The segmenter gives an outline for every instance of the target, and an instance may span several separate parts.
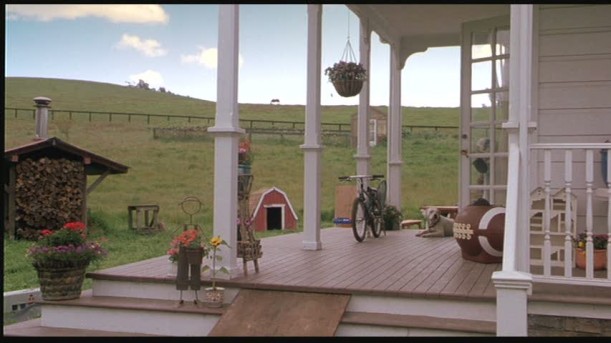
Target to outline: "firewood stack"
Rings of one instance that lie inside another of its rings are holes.
[[[24,238],[34,238],[29,236],[38,236],[36,230],[47,228],[56,230],[68,222],[81,220],[85,184],[86,180],[83,163],[62,158],[54,159],[43,157],[36,160],[28,158],[17,164],[16,169],[16,226],[18,234]]]

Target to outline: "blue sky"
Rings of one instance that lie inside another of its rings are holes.
[[[218,5],[164,5],[6,5],[5,77],[39,77],[84,80],[126,85],[142,79],[155,89],[162,87],[173,93],[216,102],[216,51],[218,35]],[[240,60],[238,102],[243,103],[268,103],[273,99],[279,99],[281,104],[306,104],[306,67],[307,11],[306,5],[240,5]],[[459,107],[459,47],[446,48],[436,48],[409,56],[402,73],[402,105],[420,107]],[[341,59],[348,37],[358,60],[359,34],[358,18],[343,5],[323,5],[323,32],[321,101],[323,105],[357,105],[358,97],[344,98],[339,96],[324,75],[324,69]],[[389,89],[389,46],[380,42],[375,32],[372,37],[370,83],[372,105],[388,105]]]

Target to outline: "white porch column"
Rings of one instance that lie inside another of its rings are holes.
[[[388,193],[387,203],[401,209],[401,168],[403,163],[402,158],[402,121],[401,98],[401,63],[398,54],[398,47],[391,43],[390,64],[390,80],[389,111],[387,123],[388,140],[387,153],[387,185]]]
[[[371,31],[369,27],[369,20],[360,19],[360,43],[359,47],[360,55],[360,62],[367,71],[367,81],[364,82],[363,87],[359,95],[359,99],[357,121],[357,152],[354,156],[356,163],[356,175],[370,175],[370,162],[371,158],[369,148],[369,123],[370,117],[369,113],[370,103],[370,81],[371,77],[370,62],[370,43]]]
[[[508,131],[509,151],[509,173],[515,176],[508,180],[507,202],[507,214],[505,218],[505,226],[502,270],[493,273],[492,278],[497,292],[497,336],[528,336],[528,296],[531,291],[532,277],[529,273],[529,210],[530,204],[529,165],[529,144],[528,135],[531,106],[532,82],[533,5],[511,5],[510,42],[509,116],[507,122],[502,125]]]
[[[321,46],[322,4],[307,4],[308,29],[307,70],[307,90],[304,144],[300,146],[304,152],[304,231],[303,250],[322,250],[322,243],[320,239],[321,222],[320,218],[321,162],[322,147],[321,142],[321,107],[320,103],[321,95]]]
[[[236,221],[238,208],[237,203],[237,161],[239,137],[245,132],[239,126],[238,89],[239,21],[239,5],[219,5],[218,67],[217,72],[217,110],[215,120],[215,126],[208,129],[208,132],[214,135],[215,143],[213,230],[213,234],[221,236],[231,248],[224,247],[220,252],[222,259],[217,264],[217,268],[226,267],[230,274],[218,273],[218,277],[229,278],[232,270],[237,268],[237,230]]]

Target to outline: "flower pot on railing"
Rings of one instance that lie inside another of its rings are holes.
[[[606,249],[594,249],[593,260],[593,270],[603,270],[607,268],[607,258]],[[577,268],[586,269],[586,253],[585,249],[579,248],[575,248],[575,260]]]

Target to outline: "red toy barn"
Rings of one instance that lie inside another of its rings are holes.
[[[285,192],[275,187],[257,190],[251,193],[249,203],[253,220],[253,229],[256,231],[293,229],[297,229],[297,222],[298,218]]]

